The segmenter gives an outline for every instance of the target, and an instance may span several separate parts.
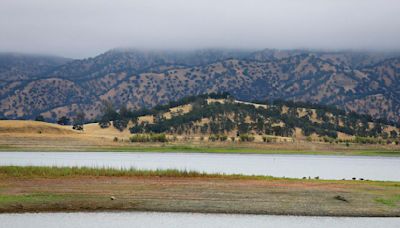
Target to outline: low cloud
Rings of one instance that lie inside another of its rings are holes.
[[[55,54],[77,58],[92,56],[115,47],[130,47],[148,49],[188,49],[211,48],[233,48],[254,49],[271,48],[286,49],[299,48],[322,49],[359,49],[391,51],[400,51],[400,1],[394,0],[217,0],[112,0],[1,0],[0,5],[0,51],[8,51]]]

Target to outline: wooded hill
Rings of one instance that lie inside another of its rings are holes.
[[[254,52],[231,50],[167,51],[146,51],[127,49],[116,49],[91,58],[72,61],[54,58],[24,57],[12,55],[0,55],[0,118],[15,119],[32,119],[41,114],[46,120],[53,121],[63,116],[72,117],[81,112],[85,112],[87,120],[93,120],[101,114],[102,101],[106,100],[118,106],[125,105],[131,109],[149,108],[188,96],[210,93],[228,92],[236,99],[244,101],[261,100],[275,100],[279,99],[336,105],[348,111],[368,114],[376,118],[382,118],[400,121],[400,58],[398,53],[338,52],[324,52],[301,50],[278,51],[268,49]]]
[[[181,100],[151,109],[142,109],[134,112],[123,107],[117,111],[109,105],[105,105],[104,113],[99,123],[103,127],[110,127],[111,123],[120,130],[127,128],[130,121],[129,128],[132,133],[136,134],[163,133],[171,135],[200,135],[209,136],[238,137],[245,135],[252,137],[252,135],[265,136],[295,137],[310,140],[317,138],[324,138],[330,140],[356,140],[366,143],[373,143],[377,140],[386,140],[390,142],[397,142],[400,130],[395,124],[385,120],[375,119],[368,115],[362,115],[352,112],[350,113],[332,106],[326,106],[307,103],[279,101],[271,102],[243,102],[233,99],[228,93],[188,97]]]

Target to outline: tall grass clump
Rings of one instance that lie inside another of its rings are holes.
[[[209,174],[193,171],[170,169],[160,170],[161,169],[153,170],[141,170],[133,168],[127,169],[101,168],[77,167],[48,167],[26,166],[23,167],[19,166],[0,166],[0,176],[23,177],[57,177],[80,176],[153,176],[176,177],[196,177],[213,176],[217,176],[215,175]]]
[[[216,173],[214,174],[209,174],[204,172],[190,171],[186,170],[168,169],[163,170],[159,169],[155,170],[142,170],[133,168],[127,169],[103,168],[75,167],[56,167],[20,166],[0,166],[0,177],[25,178],[32,178],[36,177],[45,178],[68,177],[91,176],[118,177],[191,177],[193,178],[198,177],[243,179],[277,179],[270,176],[250,176],[235,174],[229,175]]]

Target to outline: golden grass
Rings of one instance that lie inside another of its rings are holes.
[[[56,124],[35,121],[25,120],[0,120],[0,133],[5,134],[61,134],[74,134],[78,132],[72,130],[71,126],[63,126]]]

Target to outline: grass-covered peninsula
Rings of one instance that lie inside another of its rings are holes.
[[[228,175],[210,174],[172,170],[158,170],[152,171],[79,168],[26,167],[5,166],[0,168],[0,212],[78,211],[103,211],[107,210],[146,211],[238,213],[329,216],[400,216],[400,182],[355,181],[350,180],[342,181],[290,179],[259,176]]]

